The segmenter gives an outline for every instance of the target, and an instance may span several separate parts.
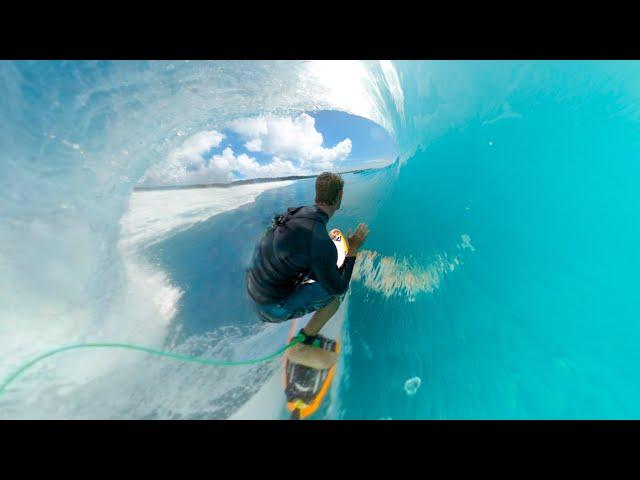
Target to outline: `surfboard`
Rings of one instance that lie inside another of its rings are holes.
[[[313,415],[319,408],[325,398],[337,370],[335,365],[329,369],[320,370],[297,364],[288,360],[285,355],[283,361],[283,382],[287,409],[290,413],[290,419],[304,419]],[[317,347],[340,353],[341,348],[342,316],[335,315],[325,325],[318,336],[320,343]],[[344,262],[348,248],[347,240],[339,229],[333,229],[328,233],[338,251],[337,266],[339,269]],[[293,320],[287,338],[287,344],[306,323],[313,313],[304,317]],[[307,280],[308,283],[314,280]]]

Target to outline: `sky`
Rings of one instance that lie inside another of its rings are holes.
[[[244,179],[316,174],[325,171],[339,172],[391,163],[395,160],[397,153],[394,141],[384,129],[372,121],[342,112],[332,111],[321,111],[285,116],[266,115],[236,119],[215,130],[201,131],[187,138],[176,148],[169,153],[164,161],[150,168],[140,183],[145,186],[168,185],[184,185],[208,183],[221,183]]]

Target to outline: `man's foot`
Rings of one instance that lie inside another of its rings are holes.
[[[286,354],[289,361],[305,366],[316,369],[328,369],[336,364],[338,357],[338,353],[303,344],[297,344],[288,349]]]

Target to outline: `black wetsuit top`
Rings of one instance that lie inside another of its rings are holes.
[[[315,279],[329,294],[340,295],[347,291],[356,257],[346,257],[341,269],[336,268],[337,258],[337,250],[326,229],[328,215],[315,205],[287,209],[287,213],[274,219],[274,225],[267,231],[258,244],[254,253],[251,267],[247,274],[247,291],[253,300],[262,304],[279,302],[288,297],[303,280],[310,278]]]

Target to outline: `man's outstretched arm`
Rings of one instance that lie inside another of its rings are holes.
[[[314,228],[311,246],[311,268],[316,280],[329,294],[336,295],[341,295],[347,291],[355,262],[355,256],[345,258],[343,266],[340,270],[336,267],[337,259],[337,251],[334,244],[327,234],[326,229],[319,224]]]

